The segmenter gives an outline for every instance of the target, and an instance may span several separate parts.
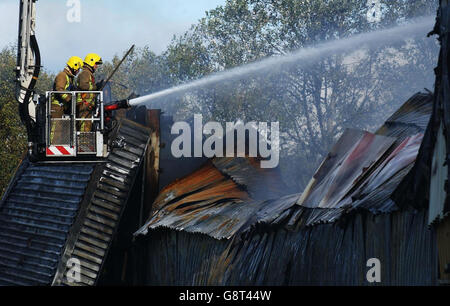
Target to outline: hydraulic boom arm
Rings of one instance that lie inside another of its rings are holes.
[[[16,98],[19,103],[19,110],[20,116],[27,129],[29,142],[33,141],[32,136],[32,132],[35,122],[35,103],[33,102],[34,88],[39,75],[41,62],[39,49],[35,35],[35,21],[36,17],[35,8],[35,2],[38,0],[20,0],[19,26],[18,45],[17,63],[16,70],[17,83]]]

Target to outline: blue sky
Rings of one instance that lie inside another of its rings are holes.
[[[36,2],[37,14],[36,36],[41,50],[44,68],[56,72],[62,68],[68,57],[75,55],[83,58],[87,53],[94,52],[100,54],[105,60],[109,60],[116,54],[121,54],[134,44],[140,47],[148,45],[152,51],[158,54],[163,51],[171,40],[174,34],[181,34],[199,19],[205,16],[206,11],[225,4],[226,0],[79,0],[81,11],[81,22],[68,23],[67,14],[71,7],[67,6],[68,0],[40,0]],[[0,0],[0,49],[17,42],[19,0]]]

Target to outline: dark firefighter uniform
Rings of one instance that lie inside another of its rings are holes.
[[[82,66],[83,62],[81,58],[74,56],[69,59],[66,66],[64,70],[59,73],[56,77],[53,86],[53,91],[70,91],[75,90],[75,84],[74,79],[77,74]],[[65,110],[71,109],[71,103],[72,97],[70,93],[60,93],[58,94],[53,94],[51,97],[51,119],[57,119],[62,118]],[[55,120],[51,123],[50,139],[52,144],[61,144],[63,131],[61,125]]]
[[[88,54],[85,59],[83,69],[79,75],[77,79],[77,91],[94,91],[98,90],[95,80],[94,74],[97,66],[102,64],[102,60],[100,56],[96,54]],[[90,93],[82,93],[77,95],[77,117],[82,119],[87,118],[91,118],[95,107],[96,94]],[[82,120],[77,123],[77,129],[82,132],[90,132],[92,129],[92,121],[86,120]]]

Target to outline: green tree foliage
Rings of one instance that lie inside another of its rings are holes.
[[[3,194],[13,174],[26,150],[27,137],[25,128],[21,122],[18,111],[18,103],[15,99],[15,73],[14,69],[16,64],[16,53],[13,47],[0,50],[0,144],[0,165],[0,194]],[[43,71],[40,75],[37,85],[37,91],[42,93],[47,90],[50,85],[53,81],[53,76]]]
[[[0,162],[2,166],[0,169],[0,191],[2,195],[12,174],[17,166],[26,147],[26,132],[20,121],[18,113],[18,105],[14,97],[14,91],[15,87],[13,81],[15,77],[14,71],[15,63],[15,58],[12,47],[0,51],[0,144]]]

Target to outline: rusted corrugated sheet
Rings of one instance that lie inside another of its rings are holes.
[[[432,111],[432,95],[419,93],[415,95],[387,120],[385,124],[377,131],[377,135],[396,137],[393,145],[380,156],[374,167],[365,169],[366,175],[359,176],[356,180],[350,182],[352,187],[339,202],[334,201],[334,206],[321,202],[322,207],[335,207],[341,209],[317,213],[314,223],[310,217],[308,224],[333,222],[339,219],[345,211],[349,212],[361,209],[368,210],[375,214],[392,212],[399,208],[391,198],[392,195],[414,166]],[[340,166],[337,172],[332,166],[325,168],[326,159],[317,173],[321,175],[320,171],[324,169],[328,174],[329,185],[323,183],[322,190],[323,194],[328,194],[334,190],[349,189],[344,183],[342,187],[336,187],[343,181],[335,178],[339,174],[339,170],[345,173],[341,168],[346,165],[342,162],[336,164]],[[341,144],[345,144],[345,139],[341,139],[334,149]],[[306,207],[314,207],[314,201],[311,201]],[[314,178],[310,186],[314,186]],[[305,193],[302,198],[309,197]],[[305,199],[301,199],[298,203],[302,203]],[[350,154],[348,151],[342,154]],[[364,158],[370,159],[370,155]]]
[[[165,227],[174,229],[207,234],[218,239],[231,238],[234,234],[247,231],[253,226],[264,224],[268,226],[285,223],[298,225],[301,219],[301,226],[311,226],[316,224],[336,222],[344,215],[355,210],[363,209],[376,213],[385,213],[395,211],[399,207],[389,198],[414,164],[430,114],[432,101],[429,94],[416,94],[401,107],[383,126],[376,134],[353,130],[347,130],[324,161],[301,198],[299,194],[280,198],[283,187],[277,172],[260,169],[258,159],[230,158],[216,158],[209,162],[207,166],[187,177],[174,183],[163,190],[154,204],[155,213],[144,226],[135,234],[144,234],[151,228]],[[261,215],[277,217],[260,218]],[[293,207],[297,201],[300,205]],[[390,137],[395,135],[399,138]]]
[[[412,136],[406,137],[389,151],[385,150],[382,155],[380,154],[376,157],[362,155],[361,158],[366,164],[365,168],[363,163],[357,163],[350,169],[344,168],[353,161],[345,162],[354,152],[351,150],[341,155],[348,154],[340,159],[331,160],[331,158],[326,159],[299,201],[299,205],[307,207],[334,208],[350,207],[353,209],[363,207],[370,210],[374,213],[378,211],[385,212],[395,208],[393,201],[389,201],[389,197],[414,164],[418,152],[423,138],[423,134],[418,134]],[[328,156],[339,156],[340,154],[333,151]],[[346,141],[341,139],[335,148]],[[333,196],[335,192],[339,197]],[[351,172],[351,177],[346,173]],[[361,175],[357,176],[360,172],[364,172]],[[343,138],[349,136],[344,134]],[[355,171],[353,167],[358,167]]]
[[[255,218],[255,213],[262,215],[272,215],[278,206],[265,205],[260,199],[263,193],[266,197],[279,197],[285,189],[277,172],[273,170],[260,169],[258,160],[254,158],[215,158],[193,174],[177,181],[164,188],[153,204],[154,214],[149,220],[136,234],[146,234],[149,228],[154,229],[160,227],[164,227],[191,232],[205,233],[217,239],[230,238],[243,226]]]
[[[375,134],[398,138],[397,139],[401,142],[405,137],[420,133],[423,134],[426,129],[429,122],[433,107],[433,95],[428,93],[417,93],[406,102],[389,118],[388,118],[384,124]]]
[[[270,180],[271,171],[264,172],[259,170],[249,171],[249,167],[256,167],[254,162],[241,158],[216,158],[191,175],[175,182],[164,188],[154,203],[155,212],[150,219],[136,234],[146,234],[149,228],[154,229],[160,227],[166,227],[182,231],[204,233],[218,239],[232,237],[242,226],[248,222],[261,207],[261,201],[252,199],[246,190],[259,190],[252,185],[258,184],[258,188],[265,188],[270,194],[274,177]],[[246,172],[246,178],[236,170],[241,166]],[[260,177],[251,179],[252,174]],[[273,194],[279,194],[275,189]]]
[[[395,141],[396,139],[355,130],[346,130],[343,135],[332,149],[316,172],[299,200],[298,204],[305,207],[314,208],[339,208],[341,201],[350,191],[356,187],[375,166]]]
[[[390,196],[395,190],[401,181],[411,169],[415,161],[423,138],[423,134],[418,134],[406,138],[392,151],[366,180],[360,185],[358,189],[349,196],[342,202],[348,202],[353,201],[352,205],[352,209],[360,208],[364,208],[374,213],[386,213],[398,208],[394,202],[390,200]]]

